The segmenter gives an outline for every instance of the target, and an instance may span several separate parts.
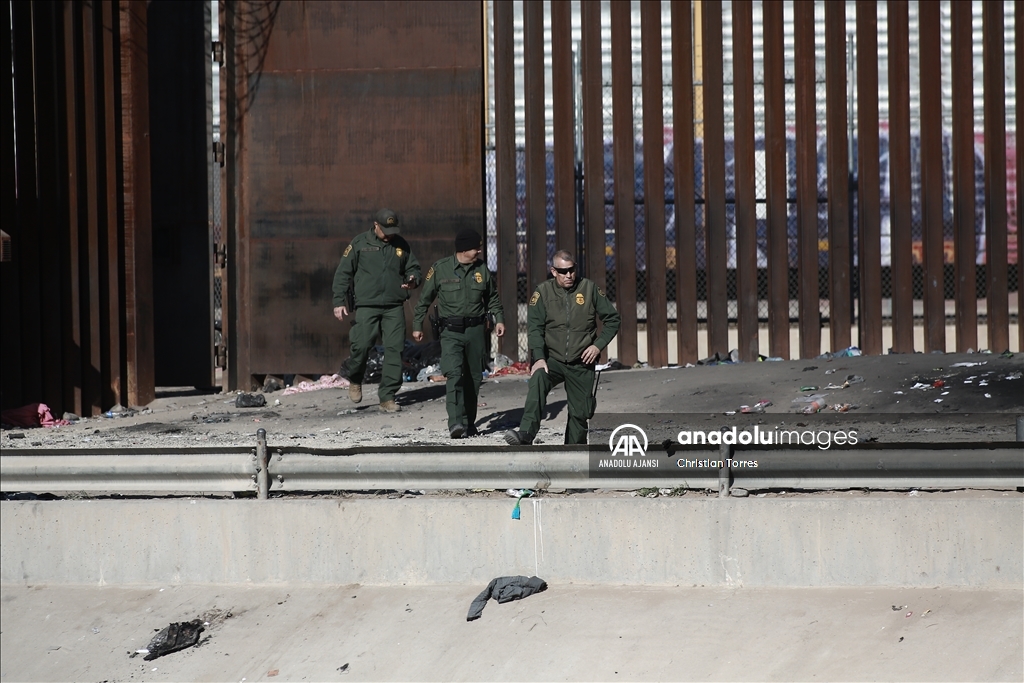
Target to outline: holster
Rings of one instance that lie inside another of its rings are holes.
[[[435,340],[439,340],[441,331],[441,321],[438,315],[438,310],[436,304],[431,310],[429,317],[432,332]]]

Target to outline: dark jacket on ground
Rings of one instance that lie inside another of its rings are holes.
[[[467,616],[467,621],[472,621],[480,618],[483,610],[488,600],[493,597],[501,604],[527,597],[535,593],[544,591],[547,587],[546,582],[538,577],[512,576],[508,577],[501,577],[491,580],[486,589],[477,596],[472,603]]]

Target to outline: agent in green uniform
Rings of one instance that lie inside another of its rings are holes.
[[[595,362],[619,329],[620,316],[596,284],[585,278],[577,279],[573,256],[567,251],[557,251],[552,260],[551,272],[554,277],[540,284],[531,297],[528,308],[528,340],[530,355],[533,362],[524,413],[519,429],[505,432],[505,440],[510,446],[531,444],[537,432],[548,394],[553,387],[564,381],[566,385],[568,416],[564,444],[585,444],[589,418],[593,416],[596,406],[593,390]],[[597,319],[603,323],[601,334],[597,334]]]
[[[362,399],[362,383],[368,355],[379,333],[385,348],[381,380],[378,391],[380,411],[391,413],[401,410],[393,398],[402,384],[402,353],[406,336],[404,304],[409,297],[409,291],[421,283],[420,267],[408,244],[401,236],[398,216],[390,209],[381,209],[375,216],[373,229],[356,236],[344,251],[333,281],[334,316],[340,321],[354,312],[355,320],[350,332],[351,354],[347,367],[350,400],[358,404]]]
[[[487,267],[479,258],[482,252],[480,234],[468,229],[459,233],[455,240],[455,255],[440,259],[428,270],[423,291],[415,308],[413,320],[413,339],[418,342],[423,339],[422,325],[430,304],[437,298],[440,318],[441,367],[446,379],[446,405],[450,435],[453,439],[476,435],[475,427],[479,390],[486,358],[486,313],[492,313],[495,318],[495,334],[500,337],[504,335],[503,309],[498,296],[496,284]]]

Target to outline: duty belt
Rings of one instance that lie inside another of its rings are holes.
[[[440,319],[440,326],[456,331],[461,331],[468,327],[472,327],[483,324],[486,319],[486,315],[482,315],[473,317],[457,316],[449,316]]]

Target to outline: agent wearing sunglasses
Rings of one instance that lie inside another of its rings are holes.
[[[596,410],[596,399],[592,391],[595,376],[594,365],[603,350],[615,336],[620,326],[620,316],[601,290],[590,280],[578,277],[573,256],[562,249],[553,256],[550,271],[553,277],[538,285],[528,304],[528,341],[532,364],[527,398],[519,430],[510,430],[505,433],[506,443],[513,446],[531,444],[536,436],[549,391],[565,381],[568,406],[568,416],[564,444],[585,444],[589,420]],[[597,320],[602,322],[601,334],[597,333]]]

